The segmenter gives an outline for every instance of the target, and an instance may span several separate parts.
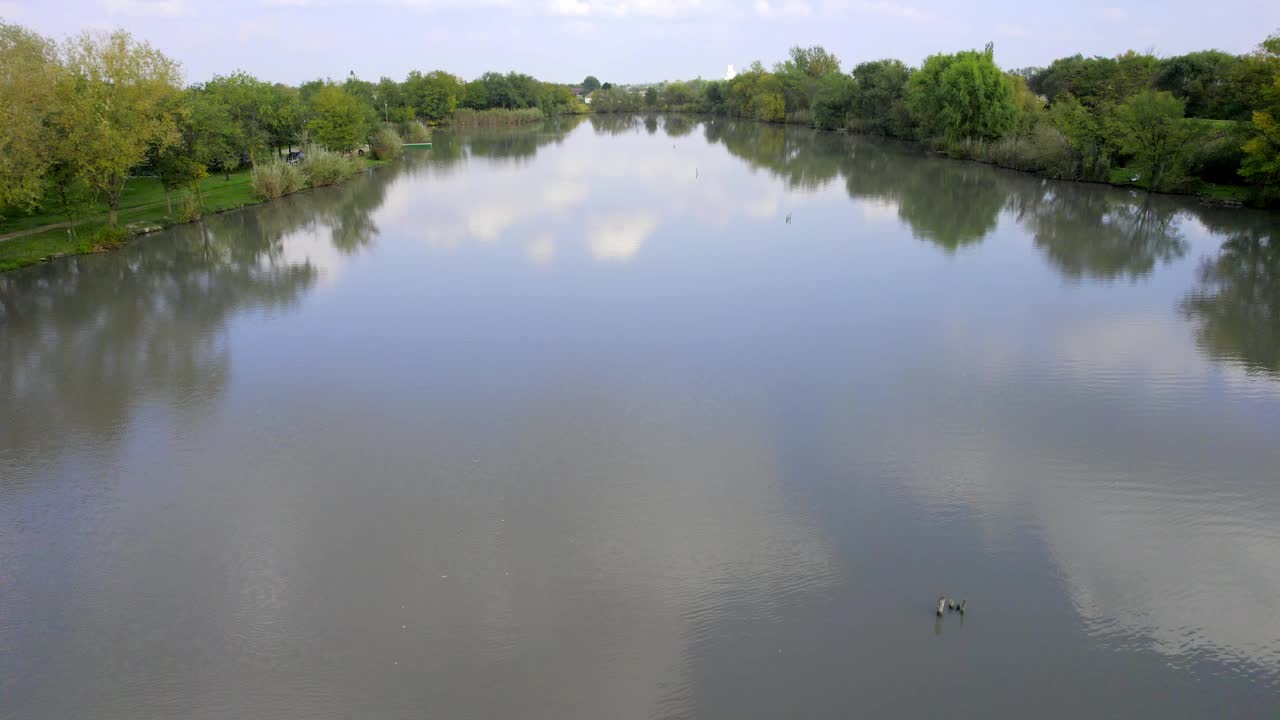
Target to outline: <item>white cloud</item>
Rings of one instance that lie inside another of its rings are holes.
[[[657,215],[650,212],[629,212],[596,219],[591,222],[587,242],[590,253],[596,260],[626,262],[636,255],[656,228],[658,223]]]
[[[109,14],[136,17],[176,17],[193,15],[194,11],[189,0],[99,0],[102,6]]]
[[[1128,18],[1128,12],[1122,8],[1114,7],[1107,7],[1102,10],[1102,17],[1108,21],[1117,22],[1122,21]]]

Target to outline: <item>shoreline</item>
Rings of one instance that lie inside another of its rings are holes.
[[[0,274],[15,271],[67,257],[114,252],[128,245],[130,241],[172,227],[201,221],[204,217],[267,204],[277,199],[346,183],[360,175],[391,164],[397,160],[380,161],[362,158],[366,166],[359,171],[343,177],[339,182],[319,187],[308,186],[275,198],[263,198],[236,204],[216,205],[201,213],[200,217],[186,221],[174,219],[166,215],[159,219],[142,219],[119,224],[128,234],[120,244],[104,247],[95,244],[94,234],[105,225],[105,214],[98,214],[77,221],[77,239],[73,241],[63,232],[58,232],[56,237],[47,237],[58,231],[67,231],[70,221],[62,221],[10,232],[0,236]],[[24,240],[35,246],[29,254],[16,253],[11,258],[4,252],[11,243],[20,243]],[[122,213],[144,210],[166,202],[160,200],[120,209]],[[45,253],[44,248],[51,244],[64,246],[63,250]],[[237,191],[242,189],[238,184],[221,188],[230,191]],[[239,171],[236,176],[246,175],[249,171]]]
[[[970,162],[1036,177],[1040,179],[1102,186],[1120,189],[1136,190],[1154,194],[1196,199],[1205,204],[1216,207],[1246,209],[1275,212],[1280,210],[1275,206],[1255,205],[1238,199],[1221,197],[1198,191],[1187,192],[1154,190],[1131,182],[1116,182],[1078,178],[1065,178],[1046,175],[1039,172],[969,157],[954,156],[944,151],[932,149],[927,141],[851,131],[845,128],[827,129],[816,127],[811,124],[784,121],[774,122],[701,112],[670,110],[635,113],[638,117],[654,115],[679,115],[699,118],[724,119],[740,122],[750,122],[773,126],[802,128],[816,132],[830,133],[854,137],[863,137],[903,144],[919,149],[925,154],[947,160]],[[1216,185],[1216,187],[1252,192],[1253,188],[1247,185]],[[598,115],[627,115],[627,113],[606,113]]]

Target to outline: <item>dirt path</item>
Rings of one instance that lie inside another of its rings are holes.
[[[59,223],[50,224],[0,235],[0,242],[35,234],[46,231],[56,229],[65,228],[69,226],[68,222],[64,221]]]

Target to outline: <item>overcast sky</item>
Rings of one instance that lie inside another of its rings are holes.
[[[575,82],[592,73],[603,81],[636,82],[722,76],[728,63],[740,68],[759,58],[770,66],[793,45],[821,44],[841,58],[846,68],[868,59],[895,57],[914,65],[929,53],[977,47],[993,40],[998,63],[1009,68],[1044,64],[1056,57],[1075,53],[1113,55],[1131,48],[1169,55],[1206,47],[1244,53],[1280,27],[1280,0],[1169,0],[1162,2],[1079,0],[1042,7],[1015,0],[957,3],[938,0],[217,0],[0,0],[0,16],[59,39],[86,29],[126,28],[181,62],[188,82],[242,68],[264,79],[293,83],[321,76],[342,77],[350,71],[370,80],[385,75],[400,79],[411,69],[444,69],[470,79],[488,70],[519,70],[553,82]]]

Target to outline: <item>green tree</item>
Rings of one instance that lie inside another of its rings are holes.
[[[1022,135],[1028,134],[1038,123],[1044,114],[1044,102],[1030,90],[1024,77],[1010,73],[1008,77],[1013,89],[1013,100],[1016,111],[1014,125],[1015,132]]]
[[[793,72],[813,78],[820,78],[828,74],[841,72],[840,63],[837,57],[820,46],[815,45],[808,48],[793,46],[789,51],[789,59],[779,64],[775,71],[784,73]]]
[[[898,60],[887,59],[862,63],[855,67],[853,75],[858,87],[849,111],[856,125],[853,129],[865,132],[896,137],[909,137],[913,130],[913,123],[906,103],[906,93],[911,70]]]
[[[693,98],[692,92],[687,83],[677,81],[666,84],[663,89],[661,94],[662,104],[669,108],[681,108],[691,103]]]
[[[595,76],[589,75],[580,83],[584,93],[588,93],[601,88],[601,83]]]
[[[304,126],[304,110],[298,91],[285,85],[277,84],[271,87],[270,102],[266,110],[264,124],[270,146],[276,149],[278,155],[284,149],[290,149],[301,142]]]
[[[1262,187],[1269,200],[1280,190],[1280,122],[1271,112],[1259,111],[1254,113],[1252,123],[1253,135],[1243,146],[1245,157],[1239,173]]]
[[[461,97],[465,93],[464,85],[457,77],[440,70],[430,72],[425,75],[415,70],[411,72],[405,81],[403,87],[407,102],[418,117],[433,122],[442,120],[457,108]]]
[[[645,107],[650,108],[657,107],[659,98],[657,89],[653,87],[650,87],[646,89],[644,96],[644,101]]]
[[[1016,111],[1013,99],[1013,87],[1008,77],[994,64],[992,48],[989,44],[984,51],[965,51],[950,55],[937,54],[927,58],[922,68],[910,77],[907,98],[908,106],[927,135],[953,141],[969,138],[995,139],[1008,131],[1014,126]]]
[[[481,79],[465,82],[462,102],[462,106],[471,109],[480,110],[490,107],[490,102],[488,90],[488,85]]]
[[[14,206],[25,209],[33,209],[43,196],[45,175],[54,159],[53,144],[61,142],[61,137],[53,131],[54,116],[57,112],[57,87],[63,74],[54,43],[19,26],[0,23],[0,102],[0,179],[0,208]]]
[[[1110,168],[1110,159],[1117,147],[1116,140],[1107,129],[1108,116],[1091,110],[1069,93],[1060,95],[1046,113],[1047,121],[1065,137],[1074,157],[1074,168],[1059,168],[1059,176],[1069,178],[1079,178],[1103,181],[1108,179]]]
[[[77,172],[108,206],[110,224],[117,225],[120,200],[130,171],[145,160],[149,149],[176,142],[176,127],[170,110],[172,97],[180,90],[177,64],[146,43],[135,42],[127,32],[117,31],[109,35],[86,33],[69,42],[66,48],[66,63],[73,87],[64,100],[69,106],[66,141],[74,149]]]
[[[1151,188],[1157,190],[1175,187],[1185,179],[1185,169],[1189,158],[1188,147],[1196,135],[1195,127],[1184,120],[1185,101],[1175,98],[1171,93],[1147,90],[1136,95],[1118,108],[1117,123],[1121,148],[1133,156],[1135,165],[1141,169]]]
[[[1241,62],[1238,57],[1218,50],[1210,50],[1190,53],[1162,60],[1153,81],[1153,89],[1171,92],[1174,96],[1186,101],[1186,112],[1188,117],[1201,117],[1216,118],[1223,117],[1223,96],[1228,89],[1226,79],[1233,75],[1234,65]]]
[[[313,140],[323,146],[336,151],[351,151],[363,143],[367,138],[370,128],[364,106],[359,99],[340,86],[328,84],[317,92],[311,100],[311,118],[307,125]]]
[[[1254,57],[1257,63],[1267,68],[1272,81],[1259,99],[1260,106],[1253,114],[1250,128],[1252,136],[1242,147],[1245,156],[1239,174],[1261,186],[1264,201],[1274,201],[1280,199],[1280,34],[1274,34],[1263,42]]]
[[[818,87],[812,105],[815,124],[824,129],[836,129],[846,127],[850,111],[854,103],[858,90],[857,82],[850,76],[839,73],[831,73],[818,81]]]
[[[246,159],[256,159],[265,155],[272,142],[271,124],[273,115],[272,108],[276,95],[271,84],[264,82],[245,72],[239,71],[227,76],[218,76],[198,87],[223,106],[238,129],[235,137],[238,143],[237,154]]]

